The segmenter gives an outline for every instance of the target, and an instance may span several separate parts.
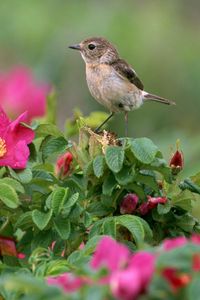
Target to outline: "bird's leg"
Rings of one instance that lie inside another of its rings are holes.
[[[109,119],[115,114],[112,112],[105,121],[101,124],[100,123],[100,127],[99,125],[95,130],[95,133],[98,133],[102,126],[106,123],[108,123],[106,122],[110,120]]]
[[[125,111],[125,136],[128,137],[128,111]]]

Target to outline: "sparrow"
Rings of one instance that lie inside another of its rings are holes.
[[[86,65],[86,76],[87,84],[91,94],[98,102],[106,107],[110,112],[110,114],[106,120],[96,128],[95,132],[99,132],[103,125],[116,113],[121,112],[125,112],[125,131],[127,137],[128,135],[128,112],[137,109],[145,102],[149,101],[149,100],[158,102],[169,105],[174,105],[175,102],[153,94],[144,91],[144,87],[142,82],[133,68],[123,59],[121,59],[115,46],[113,45],[106,39],[101,37],[90,37],[77,44],[68,47],[79,51]]]

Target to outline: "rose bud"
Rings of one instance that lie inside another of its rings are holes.
[[[66,153],[62,155],[58,158],[56,162],[55,171],[56,175],[62,178],[66,176],[68,174],[73,158],[72,154],[70,152],[66,152]]]
[[[173,174],[176,175],[183,169],[184,163],[184,159],[182,151],[179,151],[179,139],[177,142],[177,149],[176,151],[172,156],[170,160],[169,165],[171,167],[172,171]]]
[[[167,198],[165,197],[155,197],[147,196],[148,200],[148,201],[143,203],[139,206],[138,210],[141,215],[145,215],[151,210],[157,206],[159,204],[165,204],[167,202]]]
[[[129,214],[133,213],[136,209],[137,204],[139,199],[137,195],[135,194],[127,194],[123,199],[120,205],[120,213],[123,214]]]
[[[152,209],[158,205],[159,204],[165,204],[167,202],[167,198],[165,197],[155,197],[147,196],[148,200],[149,208]]]
[[[147,202],[142,203],[139,207],[138,210],[138,212],[142,215],[146,215],[149,211],[150,210],[149,203]]]

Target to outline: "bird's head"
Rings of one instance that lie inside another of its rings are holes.
[[[109,42],[104,38],[99,37],[95,37],[93,38],[89,38],[84,40],[80,43],[75,45],[69,46],[69,48],[77,50],[79,50],[85,62],[91,64],[106,63],[110,63],[118,58],[118,53],[115,47]]]

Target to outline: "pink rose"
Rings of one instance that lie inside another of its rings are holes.
[[[15,68],[6,74],[0,74],[0,103],[8,113],[10,117],[15,117],[27,110],[27,122],[30,122],[33,118],[40,117],[44,117],[46,110],[46,98],[50,88],[47,84],[36,83],[31,72],[27,67],[22,66]]]
[[[21,169],[25,168],[29,157],[29,149],[27,144],[31,143],[34,137],[34,131],[24,126],[19,123],[26,121],[26,113],[21,114],[15,121],[10,121],[1,107],[0,108],[0,125],[1,123],[0,130],[0,166],[8,166],[15,169]]]

